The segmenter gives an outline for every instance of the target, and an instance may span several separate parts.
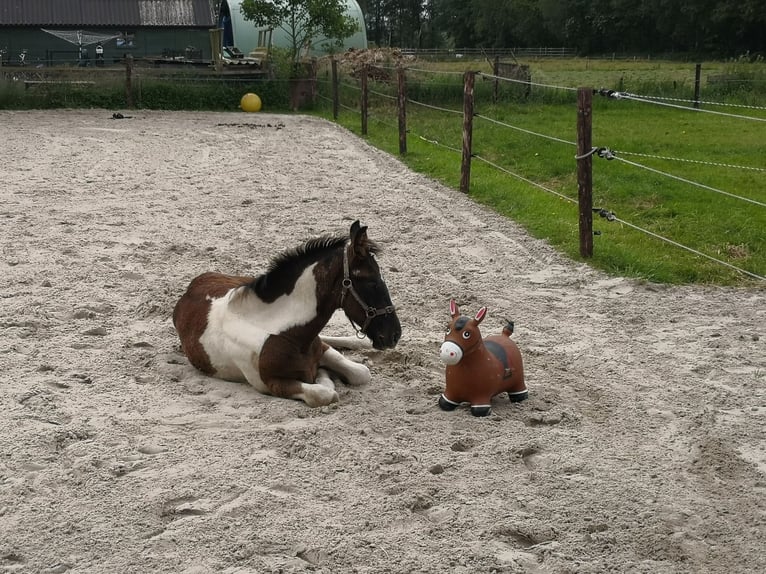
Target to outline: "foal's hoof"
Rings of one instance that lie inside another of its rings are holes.
[[[481,417],[488,416],[491,411],[491,406],[471,406],[470,409],[472,415],[477,417]]]
[[[441,409],[445,411],[452,411],[456,409],[459,404],[449,400],[443,394],[439,397],[438,404]]]
[[[526,400],[528,397],[528,390],[527,389],[517,392],[508,392],[508,395],[511,402],[520,402]]]
[[[304,390],[302,398],[307,405],[313,408],[325,406],[340,401],[337,392],[333,389],[317,384],[313,384],[311,385],[305,385],[310,388]]]

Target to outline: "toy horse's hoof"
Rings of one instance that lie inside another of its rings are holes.
[[[511,402],[520,402],[526,400],[528,397],[528,389],[523,391],[515,392],[508,392],[508,395]]]
[[[482,406],[471,406],[470,409],[472,415],[478,417],[488,416],[491,411],[491,406],[487,405]]]
[[[439,398],[438,403],[440,408],[445,411],[452,411],[456,409],[459,405],[459,403],[453,402],[448,399],[442,394]]]

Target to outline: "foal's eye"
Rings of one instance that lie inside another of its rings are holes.
[[[471,333],[469,331],[465,331],[462,333],[462,337],[465,339],[469,339],[471,337]]]

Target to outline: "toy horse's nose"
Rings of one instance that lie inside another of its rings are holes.
[[[447,341],[442,344],[440,352],[440,358],[446,365],[455,365],[462,359],[463,351],[458,345],[450,341]]]

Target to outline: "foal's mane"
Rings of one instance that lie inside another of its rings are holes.
[[[320,260],[336,249],[344,245],[348,240],[348,236],[335,236],[326,235],[306,241],[303,245],[287,250],[273,258],[270,263],[267,274],[286,273],[293,269],[302,270],[308,265]],[[376,242],[367,239],[365,245],[371,254],[376,254],[380,252],[380,247]]]
[[[327,257],[333,252],[346,244],[348,237],[338,236],[321,236],[307,241],[303,244],[283,252],[272,259],[265,273],[260,275],[250,284],[250,288],[264,301],[273,301],[283,294],[290,293],[299,277],[306,267]]]
[[[303,244],[283,252],[272,259],[265,273],[258,276],[248,285],[263,301],[273,301],[283,294],[290,293],[301,274],[309,265],[321,261],[329,256],[335,251],[345,246],[348,240],[348,236],[334,236],[326,235],[308,240]],[[377,243],[367,240],[365,245],[371,254],[379,253],[380,249]]]
[[[289,274],[293,270],[301,271],[308,265],[320,260],[339,247],[344,246],[348,238],[343,236],[321,236],[307,241],[303,244],[294,248],[289,249],[271,259],[266,275],[280,274],[284,273]]]

